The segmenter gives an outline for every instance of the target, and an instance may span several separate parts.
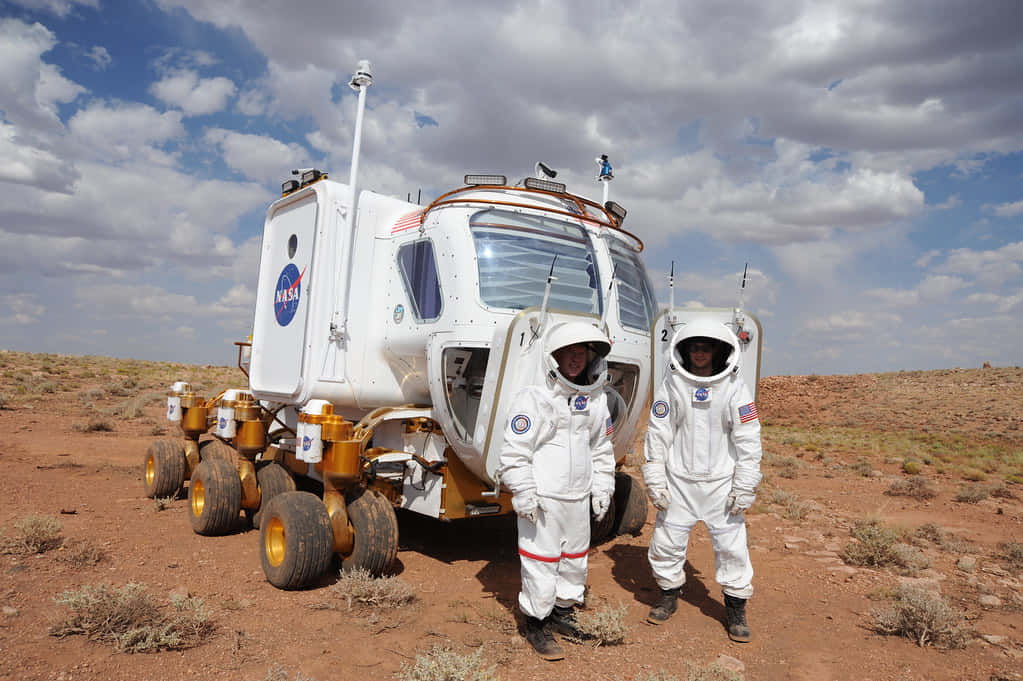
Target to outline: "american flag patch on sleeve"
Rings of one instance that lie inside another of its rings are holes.
[[[738,412],[740,419],[740,423],[745,423],[757,419],[758,415],[757,409],[755,403],[751,402],[751,403],[739,407]]]
[[[607,417],[606,424],[605,435],[609,437],[613,435],[614,431],[614,427],[612,417]]]

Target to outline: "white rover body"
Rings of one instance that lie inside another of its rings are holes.
[[[607,201],[602,205],[568,192],[564,185],[536,177],[512,186],[501,176],[466,176],[466,184],[424,206],[356,188],[359,134],[369,67],[363,62],[352,83],[361,93],[351,180],[347,185],[308,169],[268,209],[264,228],[250,356],[238,362],[249,374],[249,385],[207,400],[179,382],[168,397],[168,417],[182,424],[185,442],[157,441],[146,454],[145,483],[151,497],[176,493],[188,478],[192,527],[202,535],[229,532],[243,508],[261,529],[263,568],[270,582],[285,589],[306,586],[325,570],[333,553],[341,554],[344,566],[383,572],[396,554],[397,530],[393,507],[437,518],[452,519],[511,512],[510,497],[500,491],[499,460],[508,402],[521,386],[543,381],[542,349],[545,336],[558,321],[586,318],[604,329],[611,340],[608,386],[616,461],[623,462],[647,408],[651,383],[651,331],[671,322],[657,318],[654,295],[640,258],[643,243],[621,227],[626,211]],[[646,497],[628,474],[616,475],[615,510],[594,535],[640,531],[646,519]],[[200,441],[212,425],[214,438]]]

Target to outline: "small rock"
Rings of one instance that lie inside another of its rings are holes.
[[[800,548],[800,546],[798,543],[790,542],[786,541],[784,544],[784,548],[790,550],[796,550]]]
[[[964,572],[973,572],[977,566],[977,557],[975,556],[966,555],[961,557],[957,562],[957,568]]]
[[[804,537],[794,536],[789,535],[783,537],[783,541],[787,544],[792,543],[790,544],[795,544],[807,541]]]
[[[723,654],[721,654],[713,663],[723,668],[738,674],[742,674],[745,670],[745,666],[743,662],[733,657]]]
[[[994,645],[1001,645],[1007,640],[1007,636],[988,634],[981,634],[979,637],[988,643]]]
[[[982,606],[987,607],[999,607],[1002,603],[1001,599],[996,596],[990,594],[986,594],[979,597],[978,601]]]
[[[3,606],[2,612],[5,616],[9,616],[11,617],[16,616],[20,613],[16,608],[9,606]]]

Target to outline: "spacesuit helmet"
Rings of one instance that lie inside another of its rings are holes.
[[[570,390],[582,392],[589,392],[603,385],[607,380],[607,368],[606,357],[610,351],[611,343],[605,334],[591,323],[579,321],[573,321],[560,324],[551,329],[545,340],[544,347],[544,364],[547,375]],[[586,347],[586,359],[582,369],[576,376],[566,376],[561,373],[559,358],[563,356],[562,350],[575,345],[582,345]]]
[[[721,322],[710,319],[696,319],[684,325],[676,332],[671,344],[672,350],[672,370],[676,371],[692,381],[702,383],[712,383],[738,371],[740,358],[739,345],[737,338],[730,328]],[[696,343],[710,343],[714,348],[711,372],[710,376],[700,376],[693,373],[690,365],[689,346]]]

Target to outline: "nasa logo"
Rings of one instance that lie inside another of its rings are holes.
[[[404,315],[404,308],[403,304],[399,304],[394,307],[393,313],[393,320],[396,324],[400,324],[402,322]]]
[[[523,414],[521,414],[512,418],[510,425],[513,432],[518,435],[523,434],[529,430],[531,423],[529,417]]]
[[[274,295],[274,310],[277,323],[282,326],[287,326],[293,319],[300,303],[301,281],[304,276],[305,270],[300,273],[294,264],[289,263],[282,271],[277,282]]]
[[[665,401],[661,400],[654,403],[652,407],[652,412],[655,417],[660,418],[664,418],[668,414],[669,410],[669,406]]]
[[[312,439],[308,436],[303,436],[302,447],[303,451],[309,451],[312,443]]]
[[[168,408],[168,417],[170,417],[174,415],[175,411],[175,406],[173,405],[169,405]]]
[[[219,428],[222,429],[226,429],[227,425],[227,419],[225,418],[220,418],[219,421]]]
[[[585,410],[587,405],[588,398],[584,395],[580,395],[575,398],[574,405],[575,410],[580,411]]]
[[[705,401],[708,399],[709,393],[708,389],[704,387],[700,387],[695,391],[694,396],[697,401]]]

